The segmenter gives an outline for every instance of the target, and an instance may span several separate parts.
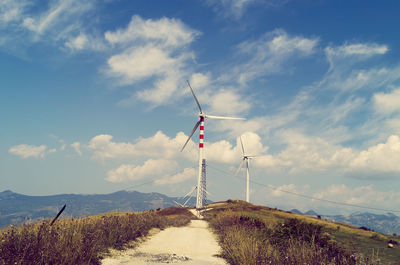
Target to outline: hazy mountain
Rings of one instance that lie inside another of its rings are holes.
[[[108,194],[80,195],[82,194],[65,194],[49,196],[31,196],[15,193],[9,190],[0,192],[0,227],[8,225],[22,222],[27,220],[45,218],[51,218],[55,216],[64,204],[68,205],[62,215],[63,217],[83,217],[108,212],[124,212],[139,211],[176,206],[175,201],[183,203],[181,199],[164,195],[159,193],[142,193],[135,191],[119,191],[114,193]],[[188,205],[195,205],[195,198],[191,198]]]
[[[25,221],[46,218],[51,218],[55,216],[64,204],[68,204],[62,216],[67,217],[83,217],[108,212],[120,212],[139,211],[176,206],[175,202],[184,203],[181,199],[175,197],[171,197],[158,193],[143,193],[135,191],[119,191],[114,193],[108,194],[80,195],[82,194],[65,194],[49,196],[28,196],[7,190],[0,193],[0,227]],[[338,215],[324,215],[320,217],[331,221],[347,223],[360,227],[365,227],[378,232],[389,234],[400,234],[400,218],[392,213],[382,214],[363,213],[357,212],[348,216]],[[303,214],[313,216],[319,215],[314,211],[310,210]],[[191,198],[188,205],[192,207],[195,203],[195,198]],[[301,213],[298,209],[294,209],[290,212]]]
[[[300,214],[304,214],[302,212],[297,209],[293,209],[291,210],[290,211],[290,212]]]
[[[400,234],[400,217],[397,216],[391,213],[383,214],[374,214],[365,212],[365,213],[356,212],[348,216],[338,215],[328,216],[330,215],[322,216],[322,218],[332,221],[347,223],[360,227],[365,227],[372,230],[383,233],[388,234],[394,234],[392,233]]]
[[[318,215],[314,210],[310,210],[306,212],[305,211],[304,215],[313,216],[318,216]]]
[[[337,222],[346,223],[359,227],[364,227],[374,231],[386,234],[400,234],[400,217],[397,216],[391,213],[381,214],[376,214],[365,212],[366,213],[356,212],[348,216],[338,215],[321,215],[321,218],[331,221]],[[315,217],[319,215],[313,210],[310,210],[304,213],[296,209],[293,209],[289,212],[307,215]]]

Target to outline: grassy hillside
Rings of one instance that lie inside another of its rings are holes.
[[[110,213],[90,217],[73,219],[61,219],[50,227],[50,220],[46,220],[36,223],[8,227],[0,230],[0,265],[19,264],[33,265],[36,264],[55,264],[59,265],[68,264],[74,265],[85,264],[100,264],[101,255],[106,253],[109,248],[121,248],[128,242],[146,234],[153,228],[158,228],[162,229],[168,226],[179,226],[187,224],[193,216],[190,212],[182,208],[172,207],[157,211],[150,211],[138,213]]]
[[[364,230],[345,224],[330,222],[302,215],[250,204],[240,201],[230,201],[211,204],[204,214],[219,237],[223,257],[231,264],[245,265],[264,264],[356,264],[400,264],[400,245],[396,245],[400,238]],[[147,234],[152,227],[162,229],[168,226],[179,226],[187,224],[194,216],[184,208],[171,207],[163,210],[137,213],[110,213],[84,218],[58,220],[54,225],[50,227],[50,220],[16,226],[11,226],[0,230],[0,265],[17,264],[99,264],[102,256],[111,248],[123,248],[128,242]],[[394,248],[386,248],[389,241],[395,244]]]
[[[209,205],[211,209],[204,214],[206,218],[219,236],[221,246],[223,250],[223,256],[231,264],[345,264],[400,264],[400,246],[395,244],[394,248],[387,248],[388,242],[400,242],[400,238],[364,230],[345,224],[329,222],[315,218],[260,206],[256,206],[240,201],[229,201]]]

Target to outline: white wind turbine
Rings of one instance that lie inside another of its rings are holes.
[[[259,155],[247,155],[244,148],[242,140],[242,138],[240,135],[240,140],[243,156],[242,155],[242,160],[235,174],[235,177],[241,169],[244,163],[246,163],[246,202],[250,202],[250,188],[249,186],[250,182],[249,169],[250,159],[251,159],[258,156]]]
[[[207,192],[201,189],[202,173],[203,148],[204,146],[204,126],[205,118],[216,119],[240,120],[244,118],[230,117],[217,116],[209,115],[203,113],[201,106],[190,84],[187,80],[188,85],[193,96],[200,111],[198,115],[199,116],[199,120],[195,125],[192,130],[187,140],[180,151],[183,151],[185,147],[191,138],[194,133],[200,125],[199,138],[199,153],[198,172],[197,189],[196,204],[196,208],[199,209],[203,208],[203,192]]]

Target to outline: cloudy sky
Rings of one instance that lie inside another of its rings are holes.
[[[197,132],[184,151],[180,150],[197,119],[197,107],[186,84],[189,79],[205,112],[210,114],[244,117],[245,121],[225,121],[207,120],[205,127],[205,154],[208,166],[207,179],[211,200],[244,199],[244,171],[232,177],[241,160],[240,135],[247,153],[260,155],[251,161],[251,179],[265,186],[251,184],[251,200],[256,203],[284,208],[313,209],[328,213],[360,210],[295,196],[279,191],[283,190],[327,200],[395,210],[400,210],[400,40],[398,36],[398,1],[290,0],[211,0],[203,1],[53,0],[49,1],[3,0],[0,5],[0,190],[10,189],[16,192],[33,195],[44,195],[62,193],[106,193],[124,189],[130,189],[146,192],[154,191],[173,196],[185,195],[196,183],[197,165]]]

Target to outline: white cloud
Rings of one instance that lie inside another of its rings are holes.
[[[53,153],[57,152],[57,149],[53,148],[54,149],[50,149],[46,152],[49,154],[49,153]]]
[[[269,189],[273,190],[269,194],[274,197],[281,197],[285,196],[289,193],[293,193],[302,194],[308,193],[310,189],[310,187],[309,185],[305,185],[302,187],[297,187],[296,185],[292,184],[288,184],[286,185],[282,185],[277,187],[271,186],[273,185],[268,185]]]
[[[211,80],[211,73],[195,73],[191,75],[190,82],[191,86],[194,90],[197,97],[198,98],[203,109],[207,114],[220,116],[221,115],[233,116],[242,115],[250,109],[250,105],[248,97],[244,95],[240,90],[230,86],[228,87],[220,83],[216,80]],[[191,94],[189,88],[185,88],[183,94],[193,99]]]
[[[297,132],[291,131],[286,131],[281,133],[287,146],[277,154],[262,156],[254,160],[254,165],[260,167],[270,167],[278,169],[286,169],[289,174],[293,174],[319,172],[328,172],[343,175],[347,175],[360,178],[377,178],[384,179],[387,174],[396,174],[400,172],[400,166],[398,162],[400,159],[400,137],[396,135],[390,136],[385,143],[381,143],[371,146],[365,150],[359,150],[332,144],[320,138],[306,136]]]
[[[368,59],[375,56],[380,55],[386,54],[389,50],[388,45],[382,45],[374,43],[356,43],[354,44],[346,44],[339,46],[330,46],[325,48],[325,54],[328,61],[330,65],[330,70],[340,71],[342,70],[351,68],[355,63]]]
[[[55,149],[47,150],[47,146],[45,145],[36,146],[32,145],[21,144],[21,145],[14,146],[10,148],[8,152],[11,154],[19,156],[24,159],[27,158],[31,157],[36,158],[43,158],[49,153],[55,152],[56,150]]]
[[[66,147],[65,141],[57,136],[52,134],[49,135],[49,136],[54,139],[61,145],[60,147],[60,151],[64,151]]]
[[[71,146],[79,156],[82,156],[82,151],[81,153],[80,146],[81,146],[79,142],[75,142],[71,144]]]
[[[174,138],[170,138],[164,134],[159,130],[153,137],[145,138],[139,138],[136,144],[137,148],[141,154],[144,154],[151,157],[165,157],[170,159],[175,158],[185,158],[196,162],[197,155],[197,149],[195,144],[191,141],[185,148],[184,152],[180,152],[183,145],[186,141],[188,136],[181,132],[177,133]]]
[[[105,33],[105,39],[112,44],[118,44],[122,45],[131,44],[135,44],[142,41],[146,42],[150,41],[163,47],[181,47],[192,42],[199,33],[196,31],[189,28],[179,20],[175,19],[163,18],[156,20],[149,19],[144,21],[140,16],[136,15],[132,17],[132,18],[128,26],[124,29],[119,29],[114,32],[109,31]]]
[[[341,146],[336,146],[318,137],[309,137],[294,131],[280,131],[283,138],[283,142],[287,144],[286,148],[276,155],[276,159],[286,162],[284,163],[288,168],[289,172],[292,174],[303,172],[309,172],[324,171],[330,168],[337,167],[339,162],[341,161],[338,155],[342,150]]]
[[[15,0],[3,0],[0,6],[0,27],[5,26],[8,24],[13,22],[17,22],[21,20],[25,7],[29,4],[25,1]]]
[[[154,84],[154,88],[149,89],[137,92],[137,97],[142,100],[149,102],[156,106],[161,105],[166,105],[170,104],[176,100],[176,97],[172,96],[177,93],[177,88],[180,88],[179,84],[182,83],[179,71],[172,73],[168,73],[164,79],[157,80]]]
[[[334,184],[324,188],[317,189],[316,191],[312,191],[309,185],[302,186],[293,184],[281,185],[283,186],[275,187],[270,185],[264,189],[267,196],[267,198],[260,198],[264,201],[267,199],[269,204],[276,204],[288,208],[296,208],[305,211],[313,209],[322,214],[348,214],[360,210],[360,208],[341,205],[336,209],[331,206],[337,205],[318,200],[319,199],[333,201],[341,203],[370,207],[392,209],[397,209],[400,202],[400,192],[389,190],[382,191],[377,189],[372,185],[350,187],[343,184]],[[309,196],[317,199],[304,199],[300,197],[289,193],[294,193]]]
[[[112,56],[108,61],[109,68],[109,74],[119,76],[125,79],[124,83],[130,83],[144,79],[156,75],[165,75],[175,64],[180,62],[175,58],[171,58],[168,53],[169,52],[151,45],[140,47],[135,47],[134,49],[128,50],[121,54]]]
[[[234,18],[235,19],[239,19],[243,14],[246,10],[249,5],[254,3],[258,1],[254,0],[221,0],[223,1],[215,0],[207,0],[207,3],[212,6],[213,6],[215,11],[225,16]]]
[[[376,110],[381,113],[388,114],[399,111],[400,109],[400,89],[396,89],[388,93],[378,93],[374,94],[373,98]]]
[[[88,39],[86,35],[82,33],[81,32],[78,36],[67,41],[65,45],[72,50],[80,50],[84,49],[87,45],[89,40]]]
[[[324,80],[320,85],[322,89],[331,89],[345,93],[356,93],[358,89],[370,90],[374,91],[385,87],[392,84],[400,79],[400,67],[390,68],[372,68],[367,70],[363,69],[354,69],[346,65],[344,66],[336,66]]]
[[[39,35],[43,34],[47,31],[57,28],[58,31],[60,31],[60,25],[65,35],[65,30],[70,31],[66,28],[72,29],[71,25],[66,26],[66,23],[77,23],[77,18],[85,13],[92,8],[92,1],[81,2],[76,0],[65,0],[61,1],[56,1],[50,4],[49,9],[44,12],[36,17],[26,17],[23,21],[22,25],[26,28]]]
[[[202,73],[195,73],[191,75],[190,82],[191,86],[197,90],[207,86],[210,82],[211,78],[211,74],[209,73],[204,74]]]
[[[387,95],[379,92],[374,98],[372,94],[378,91],[383,91],[396,86],[400,79],[400,70],[399,66],[391,67],[378,67],[369,65],[365,59],[371,58],[372,56],[387,53],[387,45],[380,45],[374,44],[361,44],[347,47],[347,45],[339,46],[332,46],[325,50],[326,59],[331,62],[330,67],[321,80],[315,82],[308,86],[303,86],[290,103],[275,108],[271,114],[240,122],[234,125],[224,121],[218,130],[233,128],[230,132],[240,133],[248,123],[250,129],[262,135],[265,139],[274,143],[278,142],[280,146],[286,143],[278,137],[280,132],[293,129],[300,131],[311,138],[316,137],[337,146],[339,149],[341,144],[354,140],[360,142],[360,139],[372,139],[376,142],[386,138],[392,134],[398,134],[398,126],[396,126],[396,116],[390,121],[383,115],[394,114],[388,112],[396,110],[395,103],[390,104]],[[375,117],[371,107],[381,112]],[[383,101],[388,100],[386,113]],[[395,98],[396,93],[390,93],[389,94]],[[250,46],[249,51],[256,50]],[[245,77],[249,76],[244,69]],[[385,128],[378,132],[377,128]],[[373,102],[370,106],[371,96]],[[380,99],[383,104],[378,104]],[[254,104],[252,108],[258,108]]]
[[[233,115],[245,112],[250,109],[250,105],[243,96],[238,94],[231,90],[222,89],[217,92],[211,95],[207,103],[211,108],[210,113],[216,113],[219,115]]]
[[[280,6],[284,4],[290,0],[269,0],[265,1],[261,0],[207,0],[206,3],[213,8],[216,13],[221,16],[231,18],[237,20],[241,18],[249,7],[249,6],[253,5],[264,6]]]
[[[141,138],[137,139],[136,143],[124,142],[112,142],[113,136],[104,134],[93,137],[89,142],[88,149],[94,152],[93,153],[92,159],[102,160],[109,159],[120,159],[134,157],[141,157],[164,158],[170,159],[174,158],[185,157],[192,158],[191,154],[195,153],[195,146],[190,144],[186,147],[185,152],[179,152],[188,137],[184,133],[180,132],[173,138],[170,138],[160,131],[158,131],[155,135],[147,138]]]
[[[103,39],[97,36],[93,36],[80,32],[78,33],[80,34],[68,36],[65,41],[64,45],[69,51],[74,52],[86,50],[97,51],[105,51],[107,48],[107,46]]]
[[[362,43],[358,43],[356,44],[346,44],[341,46],[335,47],[326,47],[325,51],[329,59],[330,58],[337,57],[341,58],[353,56],[358,56],[362,58],[367,58],[376,55],[381,55],[387,53],[389,49],[386,45],[381,45],[374,43],[368,44]]]
[[[287,146],[275,154],[265,154],[254,160],[253,165],[259,167],[266,167],[278,170],[284,170],[290,174],[305,174],[315,172],[328,172],[343,175],[368,178],[372,177],[377,178],[385,178],[386,174],[395,173],[400,173],[400,167],[398,161],[400,161],[400,137],[396,135],[390,136],[385,143],[381,143],[371,146],[364,150],[359,150],[339,145],[333,144],[321,138],[308,136],[291,130],[281,131],[282,141]],[[223,155],[216,153],[221,157]]]
[[[67,36],[64,45],[70,52],[87,51],[106,51],[108,47],[104,40],[100,37],[96,36],[92,36],[88,34],[82,33],[84,32],[80,32],[78,33],[80,34],[76,35]]]
[[[103,135],[98,135],[92,138],[89,143],[88,148],[94,152],[92,158],[101,160],[108,159],[122,158],[132,156],[137,154],[137,153],[134,147],[131,143],[120,143],[112,142],[113,136],[105,134],[101,134]]]
[[[149,19],[145,20],[138,16],[133,16],[131,21],[127,27],[123,29],[119,29],[114,32],[109,31],[105,33],[105,39],[111,44],[116,46],[116,49],[121,49],[121,52],[112,56],[108,60],[108,68],[106,71],[109,76],[118,78],[121,84],[125,85],[134,84],[141,81],[150,80],[153,87],[142,89],[132,96],[150,103],[154,106],[165,105],[170,103],[183,95],[179,90],[185,86],[184,81],[186,76],[190,74],[188,61],[195,57],[187,47],[200,33],[191,29],[178,20],[174,19],[163,18],[156,20]],[[120,104],[125,105],[131,104],[134,98],[121,100]]]
[[[262,139],[257,133],[247,132],[242,135],[243,144],[247,155],[259,155],[252,162],[252,166],[262,169],[267,167],[269,171],[292,175],[298,174],[302,175],[319,172],[329,172],[336,175],[369,178],[384,178],[388,175],[400,172],[399,162],[400,158],[400,137],[396,135],[389,137],[386,142],[371,146],[364,150],[359,150],[332,143],[319,137],[308,136],[293,130],[283,130],[278,134],[282,135],[280,141],[285,147],[276,153],[268,153],[268,146],[264,145]],[[183,152],[179,151],[188,137],[180,131],[173,139],[159,131],[153,136],[146,138],[138,138],[135,143],[123,142],[114,142],[111,135],[99,135],[91,139],[88,146],[89,150],[93,151],[92,159],[103,161],[109,159],[143,158],[177,160],[181,159],[193,162],[197,161],[197,140],[195,135]],[[239,164],[242,154],[239,137],[235,139],[237,144],[233,145],[228,141],[224,140],[213,142],[205,141],[204,157],[211,163],[219,163],[236,166]],[[373,176],[365,175],[365,172],[374,172]],[[172,176],[165,176],[166,180]]]
[[[185,168],[183,171],[174,175],[167,175],[161,178],[154,181],[154,184],[157,185],[169,185],[178,183],[191,179],[195,178],[197,174],[197,170],[193,168]]]
[[[373,172],[390,173],[394,172],[399,174],[400,170],[400,137],[397,135],[392,135],[387,139],[386,143],[381,143],[362,151],[350,162],[350,166],[352,170],[360,170],[366,172],[375,171]]]
[[[276,31],[272,39],[265,43],[266,47],[261,43],[257,43],[263,46],[252,47],[253,49],[256,48],[260,51],[260,55],[263,49],[268,48],[269,52],[274,55],[285,55],[290,54],[296,51],[300,52],[301,54],[308,55],[314,52],[315,47],[318,42],[318,39],[309,39],[302,37],[290,37],[286,32],[282,31]],[[247,47],[243,47],[244,49],[249,48]]]
[[[241,54],[247,58],[250,57],[246,62],[236,67],[232,76],[238,76],[237,80],[242,84],[260,76],[264,76],[268,74],[279,73],[282,69],[283,64],[295,56],[308,56],[315,52],[315,49],[318,43],[318,38],[307,38],[300,36],[291,36],[283,30],[276,30],[265,34],[257,40],[253,41],[247,41],[242,43],[238,46],[240,54]]]
[[[114,142],[112,135],[99,135],[94,137],[89,141],[88,148],[93,152],[92,159],[103,161],[109,159],[122,159],[138,157],[143,157],[155,159],[183,159],[195,162],[198,158],[198,146],[193,142],[199,142],[195,134],[192,139],[188,144],[183,152],[180,151],[188,136],[180,131],[174,138],[170,138],[159,130],[155,135],[147,138],[140,138],[136,139],[135,143],[125,142]],[[239,137],[237,138],[235,147],[225,139],[217,142],[205,142],[205,147],[204,152],[208,161],[229,164],[234,164],[240,161],[242,154]],[[264,155],[268,148],[262,144],[260,136],[251,132],[245,132],[242,137],[246,152],[250,154]],[[267,156],[263,158],[266,160],[271,159]]]
[[[343,184],[338,185],[332,185],[321,191],[318,192],[313,195],[317,198],[337,201],[352,204],[369,206],[392,207],[397,207],[400,202],[400,193],[392,191],[380,191],[375,189],[373,185],[354,187],[355,188],[350,188]]]
[[[122,164],[119,168],[112,170],[108,171],[106,180],[110,182],[125,182],[134,180],[138,180],[142,179],[146,177],[152,177],[157,176],[161,174],[165,174],[174,170],[178,167],[177,162],[172,160],[162,159],[155,160],[153,159],[148,159],[142,166],[138,166],[127,164]]]
[[[396,135],[400,135],[400,117],[396,118],[390,119],[385,120],[384,127],[389,128],[390,131],[394,131]]]
[[[236,145],[234,146],[229,142],[225,140],[218,141],[213,143],[209,142],[206,142],[204,151],[206,159],[213,162],[229,164],[235,164],[239,162],[242,157],[242,149],[241,149],[239,137],[236,140]],[[269,149],[261,143],[261,138],[257,134],[250,132],[245,132],[242,136],[244,147],[247,154],[252,154],[261,155]]]
[[[0,44],[5,49],[23,58],[27,58],[26,50],[34,43],[41,43],[47,46],[55,46],[63,50],[67,49],[75,51],[80,48],[85,44],[87,48],[93,48],[101,46],[97,43],[91,41],[91,37],[85,42],[84,36],[79,34],[90,27],[91,22],[86,21],[87,18],[94,9],[94,0],[83,1],[77,0],[58,0],[41,2],[24,0],[3,0],[0,5],[0,28],[4,28],[3,34],[0,38]]]

